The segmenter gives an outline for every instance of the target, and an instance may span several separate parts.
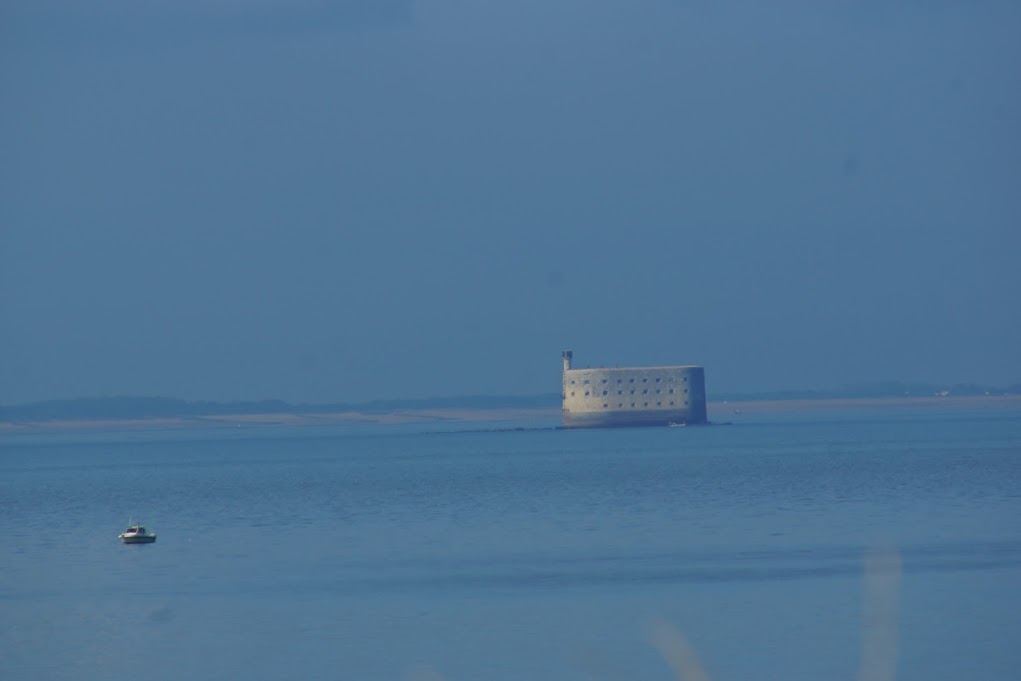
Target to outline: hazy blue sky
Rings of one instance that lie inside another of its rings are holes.
[[[4,0],[0,6],[0,402],[123,394],[221,400],[275,398],[312,402],[473,394],[533,394],[559,391],[560,350],[574,348],[577,364],[703,364],[710,392],[832,387],[849,382],[887,379],[1008,384],[1021,378],[1021,4],[981,0],[785,2],[681,0],[338,0],[92,0]]]

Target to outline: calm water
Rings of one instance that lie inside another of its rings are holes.
[[[424,432],[423,427],[285,429],[3,436],[0,440],[0,679],[405,679],[490,680],[675,679],[653,632],[683,631],[714,681],[758,679],[829,681],[857,678],[865,631],[884,632],[868,613],[862,557],[876,548],[903,562],[899,590],[895,570],[880,578],[880,608],[896,626],[882,638],[898,655],[897,680],[1021,679],[1021,412],[1011,411],[752,417],[729,426],[603,431]],[[133,516],[160,535],[154,546],[121,546],[115,538]]]

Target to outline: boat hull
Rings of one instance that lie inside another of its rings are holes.
[[[124,544],[142,544],[153,543],[157,540],[155,535],[131,536],[121,535],[120,538]]]

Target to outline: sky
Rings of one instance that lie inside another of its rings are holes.
[[[880,379],[1006,386],[1021,381],[1021,5],[1007,1],[837,0],[826,2],[707,0],[287,0],[1,0],[0,16],[0,404],[124,394],[221,401],[271,399],[317,403],[464,395],[527,395],[560,391],[560,351],[572,348],[577,366],[702,364],[709,393],[828,388]]]

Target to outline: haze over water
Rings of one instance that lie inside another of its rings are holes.
[[[675,629],[687,635],[712,679],[851,680],[858,674],[869,599],[864,574],[865,556],[875,549],[902,559],[901,581],[880,604],[893,614],[890,642],[898,681],[1014,680],[1021,666],[1016,637],[1021,609],[1021,415],[1013,408],[999,411],[932,410],[734,417],[733,426],[589,431],[425,432],[422,427],[306,428],[18,435],[0,439],[0,675],[5,678],[96,679],[420,679],[551,680],[675,678],[656,642]],[[159,535],[153,546],[121,546],[115,537],[133,516]]]
[[[470,395],[531,395],[558,392],[560,350],[575,349],[577,365],[704,365],[711,395],[791,389],[829,389],[861,380],[1008,386],[1020,382],[1021,172],[1020,6],[1017,2],[658,0],[522,0],[476,3],[453,0],[4,0],[0,19],[0,404],[117,395],[224,401],[273,399],[317,403]]]
[[[198,400],[327,403],[469,395],[547,395],[559,390],[559,351],[574,348],[578,365],[705,365],[709,396],[887,381],[1008,386],[1021,380],[1021,267],[1020,5],[1012,2],[692,2],[685,0],[557,0],[474,3],[445,0],[140,0],[4,0],[0,23],[0,404],[124,395]],[[533,681],[670,679],[683,631],[714,681],[856,679],[860,681],[1015,681],[1021,668],[1021,414],[1011,407],[977,412],[959,410],[740,416],[728,427],[611,431],[427,432],[420,426],[0,433],[0,679],[315,679]],[[159,534],[153,546],[120,546],[115,537],[134,518]]]

